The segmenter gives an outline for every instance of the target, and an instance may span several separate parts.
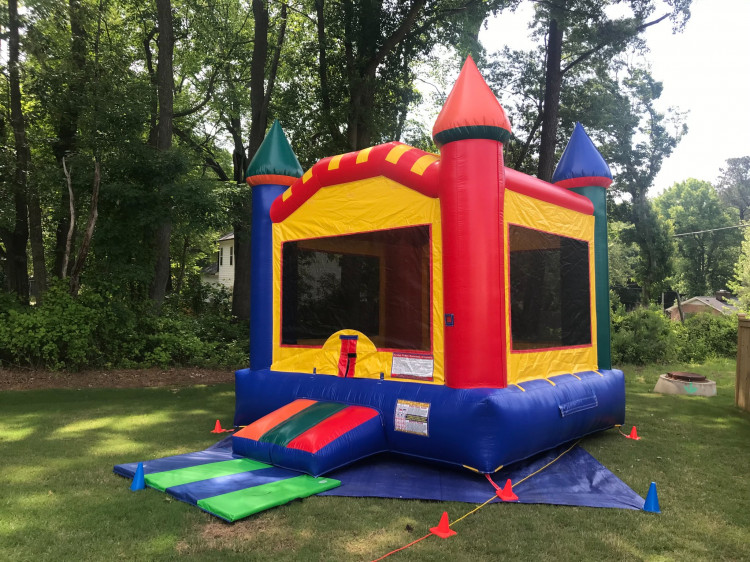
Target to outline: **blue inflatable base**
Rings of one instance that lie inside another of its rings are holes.
[[[455,389],[440,385],[431,385],[389,380],[361,379],[299,373],[244,369],[236,372],[236,402],[234,426],[247,425],[297,399],[335,402],[372,408],[381,414],[385,443],[384,450],[430,461],[470,468],[480,473],[494,473],[502,466],[514,463],[582,437],[623,423],[625,411],[625,385],[622,370],[587,371],[528,381],[502,388]],[[351,444],[344,439],[339,446],[326,447],[328,466],[343,466],[362,457],[350,456]]]
[[[529,503],[642,510],[644,503],[643,499],[581,447],[566,445],[504,468],[491,477],[501,487],[508,478],[518,483],[513,489],[519,498],[519,503]],[[332,472],[329,476],[343,483],[340,487],[318,495],[411,499],[483,503],[494,496],[494,490],[485,476],[461,469],[427,463],[391,454],[381,454]],[[231,438],[227,437],[207,450],[143,462],[145,474],[238,458],[232,454]],[[198,494],[174,494],[176,498],[194,504],[195,498],[225,493],[228,489],[225,477],[200,483]],[[133,479],[138,462],[115,465],[114,473]],[[263,471],[263,478],[288,478],[298,473],[274,468]],[[524,481],[520,481],[548,464],[545,468]]]

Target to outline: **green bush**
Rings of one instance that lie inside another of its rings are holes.
[[[160,314],[155,314],[149,301],[130,301],[114,291],[82,292],[78,300],[70,297],[65,283],[57,283],[50,288],[40,306],[9,306],[0,310],[0,365],[27,366],[37,368],[77,370],[98,367],[113,368],[187,366],[241,368],[248,364],[248,326],[231,318],[228,294],[224,291],[208,290],[199,315],[191,308],[182,307],[178,298],[167,302]]]
[[[34,308],[24,309],[13,308],[5,313],[0,324],[0,358],[15,364],[37,368],[46,367],[54,370],[63,369],[78,369],[88,364],[95,353],[94,328],[97,323],[97,311],[79,302],[73,300],[62,285],[56,284],[47,291],[43,304]]]
[[[736,357],[737,345],[737,330],[738,322],[736,316],[722,315],[713,315],[709,313],[701,313],[688,316],[683,324],[679,323],[674,323],[679,343],[678,358],[681,361],[702,362],[713,357]]]
[[[639,308],[631,312],[626,312],[619,306],[612,312],[612,359],[614,363],[646,364],[679,361],[702,362],[711,358],[736,356],[737,332],[737,316],[720,315],[716,316],[706,313],[691,315],[686,318],[684,323],[670,321],[658,308]]]
[[[612,319],[612,359],[614,363],[644,364],[670,362],[676,358],[678,345],[677,337],[671,322],[660,310],[654,307],[644,308],[638,308],[631,312],[627,312],[621,307],[613,312]]]

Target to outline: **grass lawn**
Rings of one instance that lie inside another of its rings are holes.
[[[11,391],[0,393],[0,560],[272,560],[371,560],[426,534],[446,509],[452,521],[474,508],[471,504],[397,500],[311,497],[229,525],[155,490],[129,492],[129,482],[112,474],[114,464],[201,450],[217,440],[210,432],[217,417],[227,426],[233,414],[233,387],[226,385],[178,388]],[[623,510],[499,504],[489,505],[452,527],[459,533],[446,541],[432,536],[388,560],[750,560],[750,414],[734,407],[734,361],[716,361],[702,365],[674,365],[667,367],[625,367],[628,397],[626,431],[635,423],[642,440],[635,442],[612,430],[583,440],[584,447],[644,497],[652,480],[657,482],[662,515]],[[668,370],[696,371],[717,381],[719,396],[712,398],[665,396],[650,393],[659,374]]]

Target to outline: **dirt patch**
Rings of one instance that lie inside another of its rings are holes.
[[[0,390],[70,389],[83,388],[128,388],[178,386],[188,386],[202,384],[234,383],[234,371],[229,369],[176,368],[164,369],[155,368],[145,369],[126,369],[120,370],[112,369],[75,372],[57,372],[0,368]]]
[[[228,551],[241,552],[254,551],[263,558],[274,552],[287,552],[296,550],[299,546],[296,537],[301,532],[297,529],[290,529],[287,523],[279,517],[278,513],[261,513],[231,524],[213,520],[207,523],[203,523],[195,527],[196,531],[191,537],[180,541],[176,545],[176,551],[181,555],[194,555],[212,551]]]

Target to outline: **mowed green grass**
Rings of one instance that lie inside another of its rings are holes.
[[[474,508],[472,504],[326,497],[307,498],[230,525],[154,490],[129,492],[129,481],[112,474],[112,465],[203,449],[218,439],[210,432],[217,417],[227,426],[232,418],[234,394],[231,385],[181,388],[55,390],[0,393],[0,560],[373,560],[426,534],[446,509],[452,521]],[[641,368],[625,367],[628,395],[626,434],[634,423],[643,440],[635,442],[612,430],[583,440],[584,447],[644,497],[652,480],[657,483],[662,512],[658,515],[635,511],[534,505],[488,505],[452,527],[459,533],[446,541],[432,536],[388,560],[750,560],[750,415],[734,407],[734,362],[718,361],[707,364]],[[651,392],[659,374],[667,370],[693,370],[717,380],[720,395],[711,399],[655,395]]]

